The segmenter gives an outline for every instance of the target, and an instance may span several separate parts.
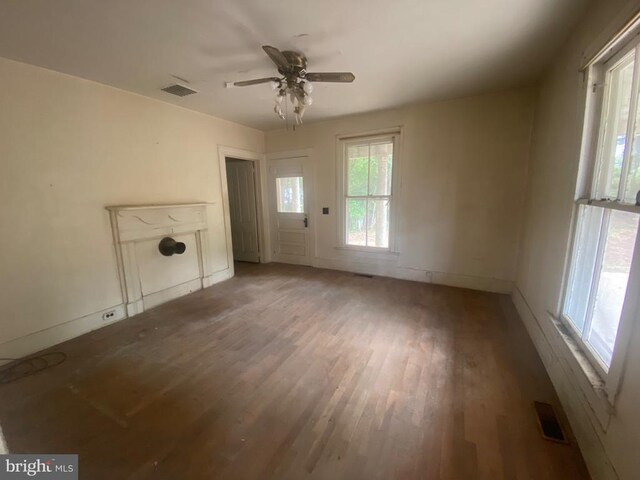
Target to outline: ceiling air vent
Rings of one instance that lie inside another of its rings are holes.
[[[161,89],[161,90],[170,94],[182,97],[190,95],[197,93],[196,91],[182,85],[174,84]]]

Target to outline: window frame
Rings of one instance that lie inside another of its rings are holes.
[[[366,134],[337,137],[337,190],[337,220],[338,248],[355,251],[375,253],[397,253],[396,228],[398,194],[400,186],[399,177],[400,140],[401,136],[401,130],[391,130]],[[347,147],[357,145],[369,145],[373,143],[385,141],[393,142],[393,155],[391,173],[391,186],[389,195],[348,195],[348,176]],[[347,238],[346,211],[348,198],[389,198],[389,232],[388,247],[382,247],[355,245],[347,244]]]
[[[640,232],[636,237],[627,286],[611,360],[608,368],[583,338],[583,332],[587,330],[588,317],[581,333],[565,314],[572,279],[579,232],[578,226],[580,206],[601,207],[606,218],[602,220],[599,243],[606,232],[611,212],[616,210],[640,214],[640,206],[623,202],[627,182],[625,176],[628,172],[630,156],[626,154],[632,150],[633,144],[624,153],[620,183],[616,199],[594,198],[598,192],[600,172],[603,166],[600,160],[605,129],[601,128],[607,97],[606,81],[608,72],[626,57],[629,52],[635,49],[635,64],[632,86],[632,101],[630,111],[638,108],[639,98],[634,93],[640,92],[640,39],[634,36],[614,49],[609,49],[606,55],[589,64],[583,72],[584,76],[585,100],[580,163],[572,214],[572,219],[562,287],[557,316],[603,382],[606,395],[609,403],[613,404],[617,394],[626,358],[629,341],[636,319],[640,312]],[[627,124],[627,133],[634,130],[636,118]],[[592,290],[600,273],[594,273],[591,279]],[[587,308],[592,308],[594,294],[590,292]],[[601,269],[601,259],[596,259],[596,270]],[[605,248],[598,247],[598,257],[602,256]]]

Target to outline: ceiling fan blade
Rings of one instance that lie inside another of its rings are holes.
[[[234,82],[233,85],[236,86],[248,86],[266,83],[272,82],[272,81],[276,82],[280,82],[280,78],[276,77],[267,77],[269,78],[264,78],[244,81]]]
[[[305,78],[311,82],[333,82],[350,83],[354,81],[356,77],[350,72],[325,72],[315,73],[311,72],[306,74]]]
[[[281,51],[276,48],[271,46],[266,45],[261,47],[276,65],[278,67],[286,70],[290,68],[290,65],[288,61]]]

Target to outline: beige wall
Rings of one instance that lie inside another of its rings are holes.
[[[547,74],[541,88],[534,130],[523,234],[515,295],[521,295],[531,311],[522,313],[524,318],[533,314],[534,323],[530,329],[571,420],[593,476],[596,480],[605,478],[640,479],[640,457],[637,452],[640,441],[640,417],[637,410],[640,397],[640,328],[635,328],[621,390],[610,425],[606,431],[594,420],[591,409],[580,389],[576,389],[576,380],[559,353],[548,346],[558,344],[559,335],[551,327],[547,312],[557,312],[560,299],[564,264],[566,256],[578,167],[584,94],[579,70],[586,58],[597,51],[631,15],[640,6],[639,2],[609,0],[595,2],[558,56],[551,71]]]
[[[0,357],[6,356],[2,343],[121,304],[122,300],[116,269],[115,257],[106,205],[202,201],[215,203],[210,209],[212,240],[210,245],[213,271],[224,269],[227,263],[217,149],[219,144],[261,152],[265,149],[263,132],[88,81],[0,58],[0,231],[3,239],[0,251]],[[72,327],[67,336],[75,334]]]
[[[587,54],[601,45],[632,11],[634,2],[603,0],[594,4],[545,77],[538,100],[530,163],[529,158],[535,93],[521,89],[343,118],[300,127],[296,132],[277,130],[266,133],[266,149],[269,153],[312,148],[315,173],[316,264],[498,291],[510,291],[513,280],[538,322],[549,322],[545,313],[558,307],[578,161],[581,93],[578,69]],[[0,357],[10,341],[122,304],[106,205],[211,201],[213,269],[224,268],[227,262],[217,152],[218,144],[260,152],[265,150],[265,133],[84,80],[0,58],[0,230],[4,242],[0,252]],[[383,258],[336,249],[336,136],[363,133],[399,126],[403,128],[399,176],[397,235],[399,255]],[[634,453],[640,442],[640,418],[635,411],[640,392],[640,328],[634,329],[627,367],[610,427],[605,431],[580,409],[589,408],[568,385],[570,381],[551,350],[540,351],[581,442],[594,478],[640,479],[640,456]],[[325,205],[332,214],[319,215]]]
[[[533,112],[534,94],[529,90],[509,91],[350,117],[299,127],[295,132],[282,130],[268,132],[266,138],[268,153],[312,148],[315,168],[316,263],[321,266],[354,269],[425,281],[429,278],[435,282],[508,292],[514,280]],[[397,233],[399,256],[385,260],[350,253],[337,249],[336,194],[336,136],[367,132],[398,126],[403,126],[399,173],[401,184],[398,200]],[[330,207],[331,215],[319,215],[322,207]]]

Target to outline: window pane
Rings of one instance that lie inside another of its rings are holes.
[[[303,177],[283,177],[276,179],[277,189],[277,210],[281,213],[304,213],[304,198]]]
[[[635,118],[635,129],[634,136],[631,142],[631,150],[629,160],[630,164],[628,173],[626,179],[626,186],[624,198],[622,200],[625,202],[635,204],[636,202],[636,196],[640,188],[640,116],[640,109],[636,108]]]
[[[369,185],[369,191],[371,195],[390,195],[391,191],[393,148],[393,142],[375,144],[371,145],[371,151]]]
[[[597,286],[591,326],[587,335],[587,341],[601,358],[606,365],[610,365],[627,286],[638,226],[638,215],[633,213],[617,211],[610,212],[603,259]]]
[[[603,112],[602,128],[605,130],[601,137],[601,143],[599,153],[599,174],[596,192],[596,198],[606,197],[614,199],[618,197],[618,193],[624,150],[627,142],[626,135],[629,113],[634,63],[634,51],[632,51],[616,66],[608,73],[607,78],[608,88],[605,108]]]
[[[352,196],[367,196],[367,191],[369,164],[369,145],[362,145],[360,146],[349,146],[347,150],[348,165],[347,170],[347,195]]]
[[[365,246],[366,244],[366,199],[347,199],[347,244]]]
[[[564,314],[582,335],[584,328],[588,303],[594,271],[601,226],[604,212],[602,208],[587,206],[580,206],[572,266],[567,293],[567,299]]]
[[[371,199],[368,201],[367,212],[368,217],[367,222],[367,246],[375,247],[388,248],[389,244],[389,199]]]

